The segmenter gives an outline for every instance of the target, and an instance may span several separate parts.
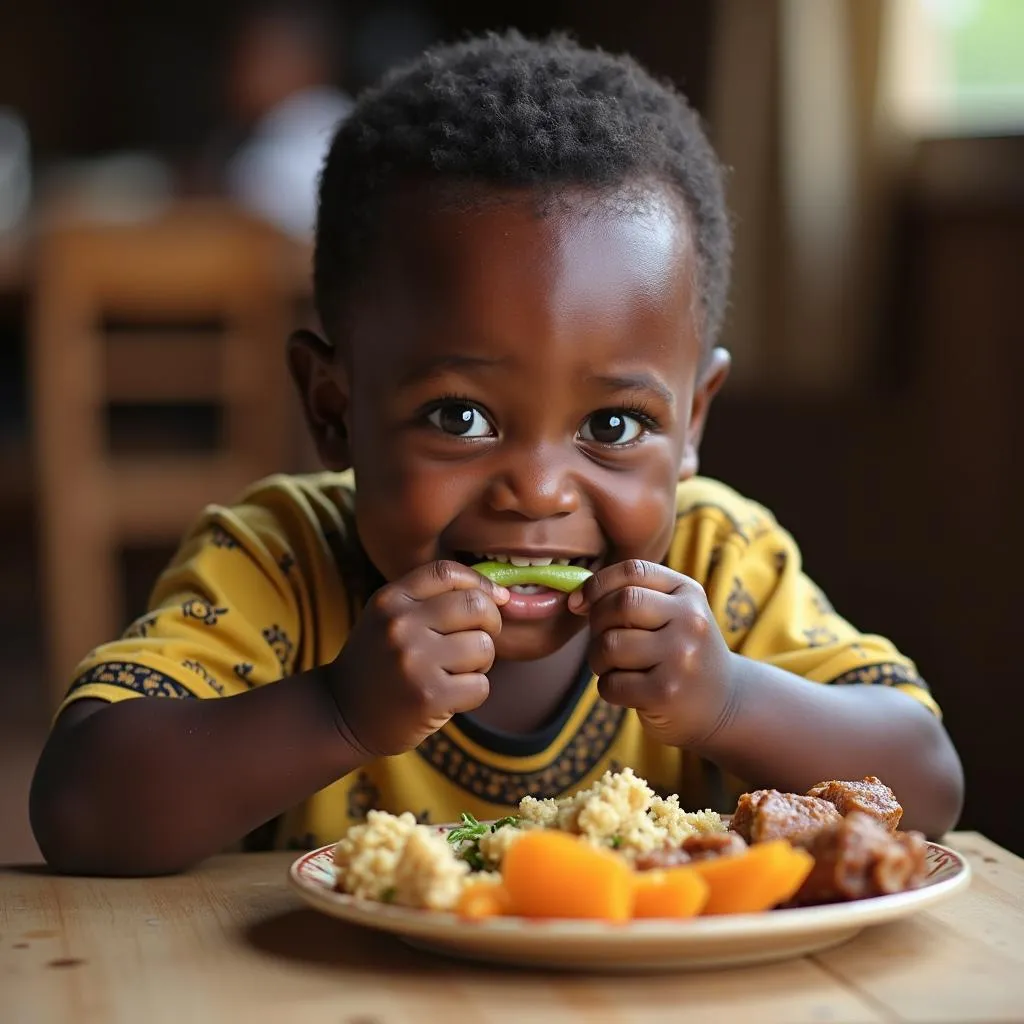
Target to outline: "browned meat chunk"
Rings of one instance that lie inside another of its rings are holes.
[[[810,852],[816,858],[814,867],[790,905],[801,906],[850,900],[899,892],[916,887],[924,880],[926,869],[924,838],[918,832],[891,833],[875,818],[858,811],[853,811],[839,822],[795,842]]]
[[[662,870],[687,864],[692,861],[692,857],[680,847],[667,847],[640,854],[634,864],[635,870],[640,871]]]
[[[896,832],[904,811],[896,799],[892,790],[877,778],[869,776],[860,781],[835,781],[821,782],[808,791],[808,795],[831,802],[844,817],[855,810],[864,813],[876,819],[891,832]]]
[[[758,790],[740,796],[730,827],[747,841],[755,843],[777,839],[788,839],[838,823],[841,819],[840,813],[832,803],[813,796],[785,793],[774,790]]]
[[[640,871],[664,869],[685,864],[695,860],[701,860],[741,853],[747,848],[747,844],[740,835],[734,832],[702,833],[689,837],[676,847],[669,847],[649,852],[638,857],[634,867]]]
[[[747,842],[736,832],[708,832],[690,836],[683,840],[682,849],[694,860],[709,859],[714,857],[735,855],[741,853],[747,849]]]

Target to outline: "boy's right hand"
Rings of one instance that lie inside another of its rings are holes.
[[[499,607],[509,599],[508,591],[458,562],[436,560],[381,588],[368,602],[335,662],[326,671],[339,713],[341,730],[352,744],[369,757],[392,756],[414,748],[428,736],[441,728],[455,713],[469,711],[481,705],[489,694],[488,672],[495,658],[494,640],[502,629]]]

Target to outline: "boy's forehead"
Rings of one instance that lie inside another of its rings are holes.
[[[517,346],[574,332],[634,338],[638,333],[695,340],[693,239],[682,204],[667,189],[637,187],[616,192],[570,191],[543,194],[526,190],[489,193],[482,197],[438,197],[425,190],[410,190],[392,206],[370,281],[356,317],[372,336],[375,361],[383,354],[382,345],[394,359],[407,347],[421,349],[431,343],[472,345],[475,340]]]

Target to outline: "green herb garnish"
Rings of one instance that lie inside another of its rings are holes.
[[[487,866],[477,844],[473,843],[463,850],[459,852],[459,856],[467,863],[472,871],[481,871],[485,870]]]
[[[613,849],[619,849],[623,844],[623,837],[617,835],[610,838],[610,844]]]
[[[520,819],[518,816],[510,815],[496,820],[490,827],[490,831],[493,833],[504,827],[518,827]]]
[[[488,866],[479,849],[479,840],[489,833],[493,833],[504,827],[517,827],[519,822],[518,816],[506,816],[490,824],[481,823],[472,814],[464,813],[461,816],[461,824],[449,831],[446,837],[449,843],[458,848],[457,855],[462,859],[475,871],[485,870]]]
[[[383,890],[380,896],[380,902],[387,903],[392,903],[396,896],[397,892],[396,888],[393,886]]]
[[[481,824],[472,814],[464,813],[461,816],[461,825],[450,830],[446,837],[449,843],[455,845],[464,841],[471,841],[478,840],[488,832],[488,826]]]

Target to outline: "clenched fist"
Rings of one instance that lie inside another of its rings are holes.
[[[435,561],[381,588],[369,601],[335,662],[327,670],[327,678],[350,742],[369,757],[392,756],[413,748],[442,727],[454,714],[478,708],[489,695],[487,673],[494,661],[494,641],[501,629],[499,606],[508,600],[509,592],[467,567],[452,561]]]
[[[733,657],[710,610],[703,588],[697,582],[662,565],[639,560],[631,560],[604,567],[569,598],[569,610],[589,618],[591,638],[588,657],[592,669],[599,677],[599,692],[607,702],[636,709],[646,731],[663,743],[675,746],[691,745],[697,748],[717,731],[728,716],[735,696],[731,672]]]

